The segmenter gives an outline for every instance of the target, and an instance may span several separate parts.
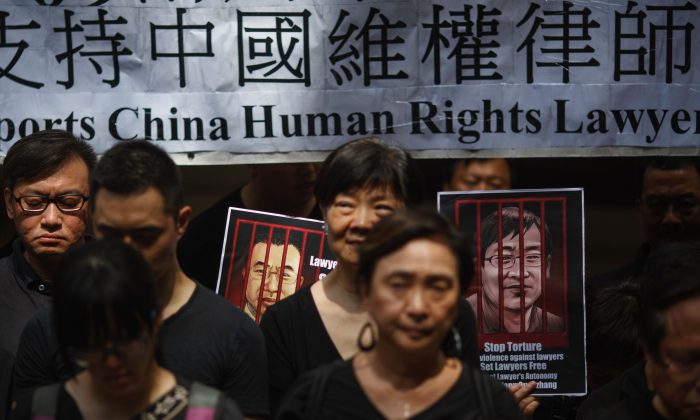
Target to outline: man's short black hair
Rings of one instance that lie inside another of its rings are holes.
[[[643,192],[644,177],[648,169],[653,169],[665,171],[677,170],[689,166],[694,167],[699,177],[700,175],[700,157],[692,156],[656,156],[643,159],[638,171],[638,179],[640,180],[637,188],[636,195],[638,198]]]
[[[164,210],[176,216],[184,204],[184,197],[181,176],[176,164],[164,150],[157,146],[144,140],[122,142],[108,150],[101,158],[92,174],[90,185],[92,197],[96,197],[99,190],[103,188],[116,194],[127,195],[139,194],[152,187],[160,192],[164,200]]]
[[[666,327],[665,312],[672,306],[684,300],[700,296],[700,241],[686,241],[681,242],[665,244],[652,251],[649,255],[640,280],[640,291],[642,307],[639,325],[640,331],[640,337],[647,349],[654,357],[658,357],[659,344],[666,334]]]
[[[483,164],[495,160],[503,160],[506,164],[509,170],[511,180],[515,178],[513,174],[514,170],[513,165],[509,160],[509,159],[497,157],[490,158],[471,158],[457,159],[445,161],[445,165],[443,165],[442,174],[442,184],[451,183],[454,175],[460,164],[462,164],[466,169],[471,163],[475,162]]]
[[[263,243],[267,244],[269,239],[271,245],[284,246],[286,235],[286,229],[273,228],[272,236],[270,240],[269,228],[267,229],[257,229],[255,235],[253,244]],[[295,235],[293,228],[287,239],[287,244],[296,248],[301,255],[301,235],[298,231]]]
[[[401,148],[384,144],[376,138],[364,138],[349,142],[339,147],[329,154],[320,167],[315,193],[320,208],[325,209],[330,205],[338,194],[344,193],[363,188],[388,188],[395,196],[397,200],[409,206],[418,204],[423,200],[424,184],[415,163],[409,154]]]
[[[485,263],[485,256],[486,250],[491,244],[496,243],[502,238],[506,238],[516,236],[520,230],[520,212],[518,207],[503,207],[501,210],[501,227],[502,237],[499,237],[498,222],[498,210],[488,215],[481,223],[480,251],[481,263]],[[523,233],[527,232],[533,225],[542,233],[541,227],[542,225],[540,218],[531,211],[527,209],[523,209]],[[545,240],[544,247],[546,256],[550,256],[552,247],[552,236],[549,227],[545,224]],[[479,238],[475,238],[474,245],[474,249],[477,249],[476,245]]]
[[[69,160],[77,157],[85,163],[90,173],[95,166],[97,158],[91,146],[84,141],[77,139],[71,132],[60,130],[45,130],[33,133],[19,140],[8,150],[3,163],[3,180],[4,186],[12,190],[19,181],[35,181],[48,177]]]

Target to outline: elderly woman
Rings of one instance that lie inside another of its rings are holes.
[[[266,339],[268,361],[271,408],[275,410],[284,394],[299,376],[323,364],[342,359],[349,359],[358,352],[357,337],[361,329],[369,320],[369,315],[364,305],[355,282],[359,258],[358,250],[372,228],[380,219],[408,206],[416,206],[423,198],[422,180],[412,158],[400,148],[382,144],[379,140],[368,138],[350,142],[333,151],[321,165],[316,190],[317,200],[325,221],[330,246],[337,259],[337,267],[321,281],[308,288],[301,290],[271,307],[262,319],[261,326]],[[478,356],[475,339],[475,321],[473,312],[465,301],[460,299],[457,309],[456,338],[461,342],[458,357],[470,364],[478,365]]]
[[[63,383],[39,388],[26,400],[20,400],[10,418],[19,419],[190,419],[194,415],[201,419],[243,419],[242,415],[234,403],[217,390],[177,377],[159,364],[157,354],[158,331],[161,321],[161,314],[155,282],[149,266],[135,249],[117,240],[100,240],[68,252],[62,262],[54,283],[54,317],[57,337],[61,352],[77,373]]]
[[[449,340],[455,333],[454,324],[472,269],[466,245],[447,221],[433,211],[401,211],[380,221],[360,248],[358,269],[354,284],[364,308],[370,319],[362,328],[357,341],[363,351],[348,361],[333,363],[304,376],[283,402],[278,413],[279,419],[382,419],[522,419],[516,400],[505,387],[490,377],[464,364],[450,353],[458,344]]]

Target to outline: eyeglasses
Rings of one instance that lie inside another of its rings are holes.
[[[148,343],[151,337],[145,332],[140,338],[109,345],[103,347],[84,350],[73,350],[75,364],[81,368],[86,368],[104,363],[111,354],[123,361],[128,361],[143,356],[147,348]]]
[[[500,265],[504,269],[508,269],[512,268],[515,264],[516,260],[521,257],[518,255],[503,255],[499,257],[498,254],[484,259],[497,269]],[[526,254],[524,257],[524,265],[530,267],[541,266],[541,254],[537,253],[538,254],[533,253],[531,254]]]
[[[54,203],[59,210],[67,213],[79,211],[89,199],[90,197],[79,194],[64,194],[52,198],[45,195],[28,195],[17,197],[12,196],[16,202],[19,203],[23,211],[30,213],[41,213],[45,211],[49,204]]]

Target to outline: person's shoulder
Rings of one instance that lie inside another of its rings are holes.
[[[195,312],[204,319],[211,319],[212,317],[225,327],[232,327],[236,328],[245,327],[256,327],[254,321],[241,310],[213,291],[197,283],[196,287],[190,302],[190,307],[186,309]]]
[[[551,332],[558,331],[563,331],[564,327],[564,322],[562,317],[550,312],[546,312],[547,320],[547,331]]]
[[[274,329],[287,330],[296,330],[296,327],[304,325],[314,317],[309,311],[313,309],[314,302],[311,294],[310,287],[306,287],[283,299],[277,302],[266,310],[261,319],[260,326],[264,333]]]
[[[579,410],[581,414],[580,418],[594,418],[589,416],[593,413],[600,410],[610,408],[629,398],[634,398],[649,392],[646,387],[644,375],[644,361],[640,361],[628,369],[608,383],[593,391],[588,396],[583,402]]]
[[[279,408],[277,418],[305,418],[310,409],[309,405],[322,404],[323,397],[328,391],[329,386],[332,380],[339,375],[349,376],[354,377],[352,373],[352,359],[348,360],[338,360],[320,366],[299,376],[286,394]]]
[[[305,287],[300,289],[293,294],[277,302],[268,309],[263,316],[263,318],[268,314],[273,314],[270,316],[286,316],[295,314],[300,311],[304,311],[308,309],[310,305],[313,305],[313,299],[311,293],[310,287]]]
[[[53,313],[52,306],[48,306],[38,309],[27,322],[23,330],[23,335],[27,334],[27,332],[38,334],[45,336],[52,335],[54,330],[53,319]]]

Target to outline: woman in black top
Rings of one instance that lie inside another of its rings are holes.
[[[358,259],[357,249],[377,221],[399,209],[420,203],[423,198],[422,179],[411,157],[400,148],[385,145],[376,139],[361,139],[343,145],[331,153],[321,166],[315,194],[326,224],[330,246],[337,258],[338,266],[321,281],[272,306],[262,319],[261,327],[265,336],[268,359],[270,403],[273,413],[284,394],[299,376],[323,364],[341,359],[348,359],[358,352],[356,338],[361,328],[369,319],[354,283]],[[475,321],[473,312],[466,301],[460,300],[457,326],[462,338],[462,351],[459,357],[467,363],[477,365],[478,357],[475,339]]]
[[[279,419],[382,419],[521,419],[522,415],[514,398],[505,387],[490,377],[464,364],[448,353],[459,352],[460,341],[454,327],[459,305],[473,269],[467,246],[446,220],[432,210],[398,211],[378,223],[360,248],[355,287],[371,320],[362,327],[357,345],[364,350],[348,361],[331,364],[304,376],[285,399],[278,413]],[[451,336],[456,338],[449,344],[445,344]]]
[[[199,384],[192,384],[160,366],[157,360],[157,334],[161,320],[161,315],[156,285],[150,268],[136,249],[117,240],[100,240],[68,252],[63,259],[54,282],[54,298],[53,305],[56,333],[61,353],[78,373],[61,384],[39,388],[25,400],[20,399],[11,419],[47,418],[68,419],[185,419],[191,409],[208,413],[212,419],[243,419],[242,415],[234,403],[217,391]],[[211,403],[201,404],[203,399],[208,399]]]

